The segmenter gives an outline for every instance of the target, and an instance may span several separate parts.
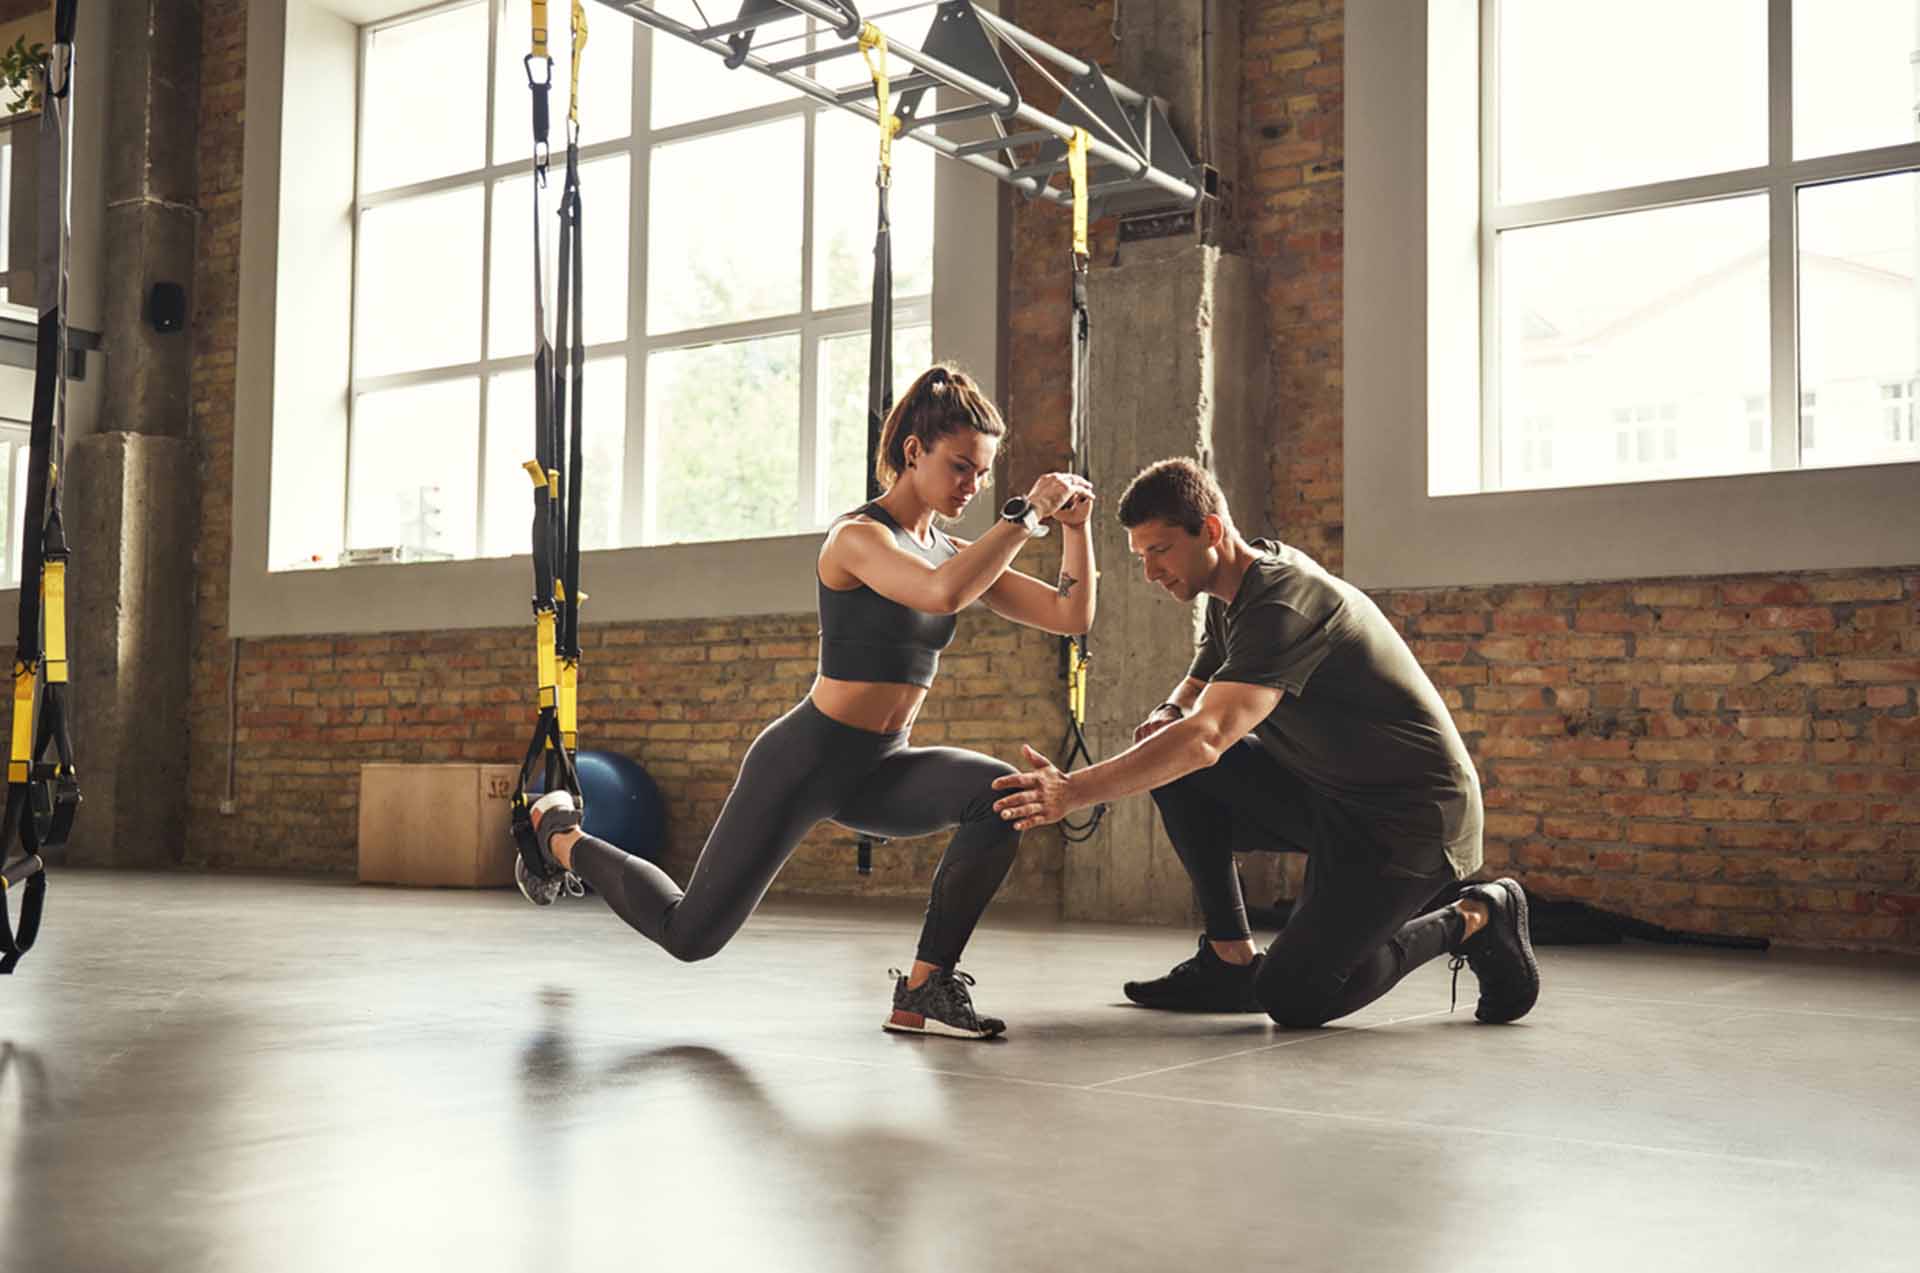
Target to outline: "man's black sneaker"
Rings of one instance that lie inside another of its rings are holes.
[[[892,1013],[882,1026],[888,1031],[971,1039],[987,1039],[999,1036],[1006,1030],[1005,1022],[996,1018],[979,1016],[973,1007],[968,988],[976,982],[970,974],[956,970],[936,970],[918,987],[909,987],[907,977],[898,970],[889,970],[895,979]]]
[[[1195,956],[1180,963],[1162,978],[1142,982],[1130,981],[1123,984],[1123,992],[1129,1000],[1144,1007],[1176,1011],[1225,1013],[1263,1011],[1252,988],[1263,957],[1257,953],[1250,965],[1229,964],[1214,951],[1208,938],[1202,935]]]
[[[1468,885],[1461,892],[1461,899],[1481,902],[1490,914],[1486,926],[1457,948],[1451,965],[1456,975],[1463,962],[1471,967],[1481,986],[1475,1016],[1482,1023],[1499,1024],[1515,1021],[1530,1012],[1539,995],[1539,969],[1531,944],[1527,899],[1518,881],[1503,877],[1492,882]]]

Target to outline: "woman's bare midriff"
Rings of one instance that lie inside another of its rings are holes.
[[[810,691],[810,697],[815,707],[832,719],[859,729],[880,733],[896,732],[910,727],[927,695],[925,687],[902,683],[845,681],[818,675]]]

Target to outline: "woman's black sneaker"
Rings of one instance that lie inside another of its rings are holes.
[[[1264,955],[1257,954],[1249,965],[1234,965],[1220,958],[1205,935],[1201,936],[1195,956],[1178,964],[1162,978],[1142,982],[1130,981],[1123,984],[1123,993],[1131,1001],[1144,1007],[1175,1011],[1223,1013],[1263,1011],[1254,993],[1254,981]]]
[[[970,1039],[989,1039],[1000,1035],[1007,1029],[1004,1020],[978,1015],[973,1006],[968,988],[976,983],[970,974],[956,970],[935,970],[917,987],[910,987],[904,974],[896,969],[890,970],[895,979],[892,1013],[882,1027],[888,1031]]]
[[[1489,917],[1487,925],[1457,948],[1454,965],[1456,972],[1461,958],[1472,968],[1481,986],[1475,1016],[1481,1023],[1506,1024],[1525,1016],[1536,1003],[1540,986],[1538,965],[1531,945],[1527,898],[1518,881],[1504,877],[1490,883],[1471,884],[1461,891],[1461,900],[1475,900],[1486,906]]]

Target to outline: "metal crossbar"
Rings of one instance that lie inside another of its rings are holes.
[[[1204,176],[1175,139],[1159,103],[1102,75],[1097,66],[1080,60],[967,0],[940,0],[925,49],[889,39],[886,51],[913,71],[893,82],[903,134],[1034,197],[1070,207],[1072,192],[1050,181],[1066,170],[1064,147],[1080,128],[1089,133],[1088,153],[1101,175],[1088,192],[1094,210],[1126,213],[1196,206],[1204,196]],[[628,17],[715,55],[727,64],[773,78],[795,91],[877,123],[874,86],[870,83],[836,88],[804,74],[806,68],[858,55],[858,40],[839,37],[850,8],[843,0],[742,0],[738,18],[696,28],[652,8],[650,0],[598,0]],[[996,47],[1004,41],[1062,96],[1055,114],[1023,99]],[[798,39],[784,23],[795,17],[815,19],[822,48],[770,59],[766,54]],[[996,137],[964,140],[941,136],[938,124],[991,116]],[[929,89],[941,90],[944,109],[920,116],[918,99]],[[774,28],[775,38],[757,49],[752,42],[759,28]],[[1039,64],[1047,61],[1071,79],[1066,87]],[[1014,152],[1021,147],[1037,148],[1023,159]],[[909,5],[878,16],[927,6]]]

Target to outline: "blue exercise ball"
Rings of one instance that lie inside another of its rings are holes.
[[[637,761],[625,755],[601,750],[580,750],[575,759],[586,809],[582,827],[587,833],[646,860],[657,861],[665,847],[666,821],[664,801],[654,780]]]

